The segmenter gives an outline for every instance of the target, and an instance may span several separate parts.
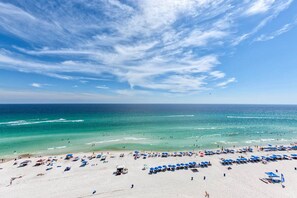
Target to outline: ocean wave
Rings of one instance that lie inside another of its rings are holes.
[[[220,134],[209,134],[207,135],[202,135],[201,138],[204,137],[202,138],[207,137],[218,137],[222,135]]]
[[[245,129],[248,127],[240,126],[227,126],[225,127],[198,127],[193,129],[198,130],[217,130],[232,129]]]
[[[60,146],[56,147],[52,147],[46,149],[48,150],[52,150],[59,149],[64,149],[68,146]]]
[[[225,141],[220,141],[213,143],[217,145],[218,144],[227,144],[227,142]]]
[[[193,136],[186,138],[189,139],[196,139],[199,138],[197,139],[203,138],[204,140],[204,138],[219,137],[222,135],[220,134],[207,134],[207,135]]]
[[[235,141],[219,141],[214,143],[214,144],[218,145],[222,144],[229,145],[233,145],[239,143]]]
[[[226,133],[225,135],[230,136],[235,136],[240,134],[237,132],[228,132],[230,133]]]
[[[163,116],[166,117],[194,117],[196,115],[169,115],[167,116]]]
[[[115,142],[120,142],[131,141],[135,141],[144,140],[148,138],[144,138],[128,137],[124,137],[126,138],[116,139],[107,140],[92,142],[86,143],[87,145],[100,144],[110,143]]]
[[[255,143],[266,142],[270,142],[275,141],[275,139],[269,138],[268,139],[264,139],[252,140],[248,140],[244,142],[248,144]]]
[[[232,119],[266,119],[281,120],[297,120],[297,118],[280,117],[276,117],[262,116],[226,116],[227,118]]]
[[[5,122],[0,122],[0,125],[14,126],[29,125],[35,124],[50,123],[66,123],[73,122],[71,123],[78,122],[84,122],[84,120],[69,120],[62,118],[58,119],[50,120],[43,119],[33,120],[20,120]]]
[[[222,129],[224,128],[212,127],[197,127],[199,128],[195,128],[195,130],[213,130]]]

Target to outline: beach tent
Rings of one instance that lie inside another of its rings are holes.
[[[124,169],[126,167],[123,165],[117,165],[116,169],[117,167],[117,171],[118,170]]]
[[[279,179],[280,176],[272,172],[265,172],[265,173],[269,178],[272,182],[273,183],[278,183],[282,181]]]
[[[293,150],[297,150],[297,146],[292,146],[291,149]]]
[[[272,172],[265,172],[266,175],[271,178],[275,178],[280,177],[278,175]]]
[[[285,181],[285,179],[282,173],[281,176],[281,182],[284,183]]]
[[[66,159],[68,159],[73,158],[73,154],[67,154],[65,158]]]

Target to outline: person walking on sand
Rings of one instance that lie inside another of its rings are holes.
[[[131,189],[134,188],[134,184],[132,184],[131,187]]]
[[[205,197],[208,198],[209,198],[209,194],[206,190],[205,192]]]

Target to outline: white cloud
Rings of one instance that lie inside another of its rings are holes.
[[[254,1],[250,7],[246,10],[245,14],[250,15],[258,14],[260,13],[264,13],[268,11],[271,7],[275,1],[276,0],[254,0]]]
[[[229,79],[223,82],[217,84],[218,87],[225,87],[229,84],[235,82],[236,82],[236,78],[232,77],[234,78],[229,78]]]
[[[99,85],[101,86],[96,86],[97,89],[109,89],[109,87],[105,85]]]
[[[41,88],[43,86],[41,84],[37,83],[32,83],[31,85],[32,87]]]
[[[224,78],[225,77],[225,73],[224,73],[220,71],[212,71],[214,72],[209,72],[211,73],[209,74],[215,78],[219,79],[220,78]]]
[[[247,32],[244,33],[234,38],[232,42],[232,45],[235,46],[239,44],[243,41],[248,39],[255,34],[270,22],[274,19],[283,11],[289,7],[293,1],[291,0],[279,0],[274,3],[274,5],[269,7],[270,11],[267,17],[266,15],[265,18],[260,21],[251,31]],[[257,1],[256,2],[257,4]]]
[[[45,86],[51,86],[50,84],[42,83],[44,84],[40,83],[39,83],[33,82],[35,83],[31,83],[30,86],[37,88],[41,88]]]
[[[267,34],[262,34],[255,39],[255,41],[267,41],[275,38],[287,32],[291,29],[297,24],[297,20],[294,21],[294,22],[283,25],[281,28],[271,33]]]
[[[134,92],[138,89],[152,90],[173,93],[195,92],[205,90],[216,84],[226,86],[230,83],[220,65],[220,57],[229,49],[252,36],[291,4],[292,0],[268,1],[246,1],[240,2],[216,0],[187,0],[183,1],[173,0],[152,0],[134,1],[127,3],[115,0],[103,1],[79,1],[68,1],[58,6],[46,6],[46,3],[38,2],[33,3],[21,1],[16,5],[0,2],[0,26],[6,33],[30,43],[30,47],[10,46],[5,49],[0,50],[0,68],[29,73],[35,73],[65,80],[73,80],[83,83],[95,80],[115,80],[121,83],[128,83]],[[255,26],[242,30],[237,27],[244,20],[248,20],[251,15],[265,13]],[[108,86],[101,86],[97,89],[108,89]],[[76,7],[82,7],[81,11],[74,9]],[[243,10],[247,10],[247,14],[242,14]]]

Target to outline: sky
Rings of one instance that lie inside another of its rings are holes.
[[[122,0],[55,0],[49,1],[0,0],[0,103],[192,103],[247,104],[297,104],[297,2],[292,0],[169,0]]]

